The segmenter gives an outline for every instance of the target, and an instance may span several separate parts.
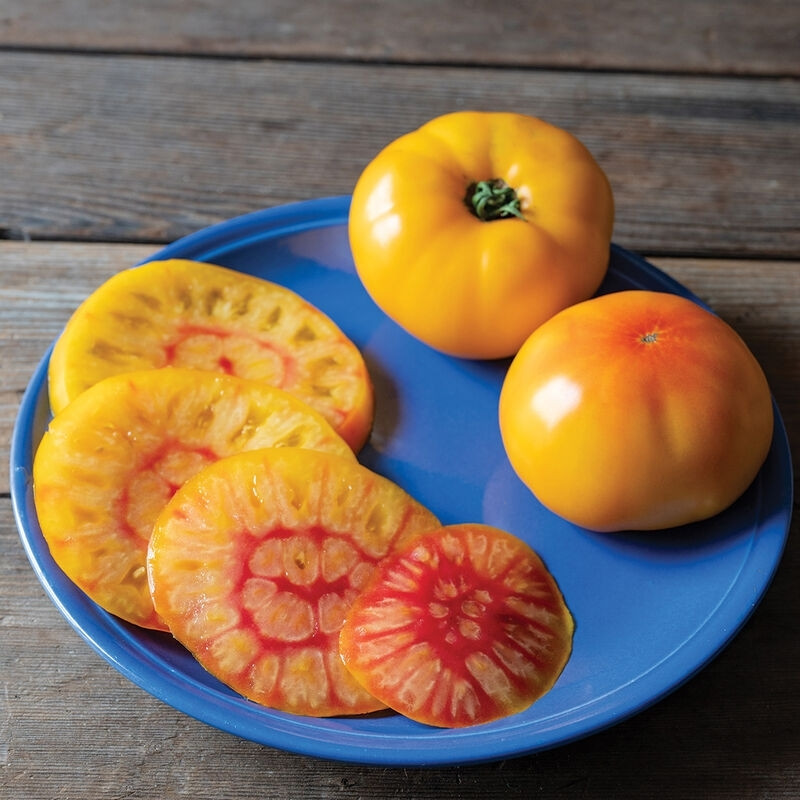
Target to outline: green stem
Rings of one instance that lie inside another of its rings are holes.
[[[501,179],[493,179],[473,183],[468,188],[465,198],[465,202],[470,211],[482,221],[490,221],[514,217],[524,219],[520,206],[520,202],[513,188],[509,186]]]

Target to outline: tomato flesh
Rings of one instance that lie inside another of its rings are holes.
[[[351,677],[342,664],[338,652],[339,632],[347,610],[369,580],[378,562],[396,547],[439,524],[435,516],[391,482],[351,460],[316,451],[282,448],[249,452],[223,459],[206,468],[177,491],[155,523],[148,554],[148,576],[154,604],[174,635],[206,669],[236,691],[257,703],[292,713],[319,716],[367,713],[385,707]]]
[[[327,450],[354,461],[353,452],[320,415],[294,396],[275,388],[231,376],[185,369],[168,368],[113,376],[90,387],[53,419],[38,448],[34,462],[34,498],[41,530],[56,562],[75,583],[104,609],[130,622],[153,629],[167,630],[154,609],[147,585],[145,567],[146,549],[155,519],[177,488],[209,463],[238,451],[273,446],[310,447]]]
[[[54,347],[49,368],[50,403],[57,414],[73,399],[94,383],[113,374],[170,366],[207,370],[257,380],[293,393],[321,413],[355,451],[369,438],[375,398],[366,365],[358,349],[326,315],[293,292],[277,284],[216,265],[179,259],[152,262],[118,273],[92,293],[75,312]]]
[[[385,558],[373,579],[351,606],[340,636],[340,651],[346,667],[369,692],[395,710],[419,722],[442,727],[460,727],[487,722],[523,710],[552,687],[571,653],[573,621],[555,582],[538,556],[524,542],[508,533],[486,525],[461,524],[432,531]]]

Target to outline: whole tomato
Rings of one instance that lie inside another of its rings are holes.
[[[557,514],[581,526],[600,531],[666,528],[708,518],[732,504],[752,483],[770,448],[773,426],[773,408],[768,383],[753,354],[730,326],[692,301],[672,294],[635,290],[599,296],[558,313],[530,336],[511,364],[502,388],[499,406],[500,427],[506,451],[514,470],[544,505]]]
[[[511,356],[538,325],[561,309],[591,296],[601,283],[607,268],[614,213],[612,192],[606,176],[584,145],[569,133],[539,119],[513,113],[487,112],[458,112],[439,117],[389,144],[366,168],[355,185],[349,217],[349,237],[355,265],[364,286],[378,306],[407,331],[438,350],[473,359]]]

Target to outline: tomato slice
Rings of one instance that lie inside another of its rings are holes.
[[[109,377],[89,388],[53,419],[38,448],[34,460],[34,499],[41,530],[55,561],[76,584],[104,609],[139,626],[163,630],[167,628],[154,611],[146,580],[146,550],[153,523],[177,487],[211,461],[240,451],[271,446],[311,447],[327,450],[354,461],[356,457],[323,417],[294,396],[273,387],[235,377],[187,369],[167,368]]]
[[[551,688],[571,655],[573,621],[556,583],[536,553],[517,537],[487,525],[464,524],[444,527],[424,535],[387,557],[349,610],[340,635],[340,653],[347,668],[366,690],[390,707],[416,721],[439,727],[460,727],[488,722],[527,708]]]
[[[296,714],[328,716],[371,712],[385,707],[358,684],[343,667],[338,652],[339,629],[347,609],[384,555],[414,536],[439,525],[434,515],[392,482],[351,460],[318,451],[281,448],[237,454],[210,465],[179,489],[155,523],[148,554],[148,573],[154,605],[174,635],[209,672],[244,696],[260,704]]]
[[[320,412],[356,452],[365,443],[371,428],[374,406],[373,388],[361,352],[325,314],[285,287],[216,265],[179,259],[152,262],[118,273],[93,292],[75,312],[54,347],[49,368],[50,403],[55,414],[89,386],[113,374],[170,366],[203,369],[265,382],[291,392]]]

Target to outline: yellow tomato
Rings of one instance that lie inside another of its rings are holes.
[[[569,133],[539,119],[513,113],[459,112],[439,117],[388,145],[365,169],[354,188],[349,219],[350,242],[357,273],[376,304],[407,331],[433,347],[450,354],[477,359],[511,356],[535,328],[561,309],[592,296],[607,270],[614,212],[612,191],[606,176],[584,145]]]
[[[773,432],[773,406],[767,380],[751,351],[727,323],[691,301],[671,294],[642,291],[625,291],[590,299],[556,315],[531,335],[511,364],[501,391],[499,416],[502,438],[512,466],[541,502],[557,514],[581,526],[600,531],[667,528],[711,517],[733,503],[750,485],[768,454]]]

